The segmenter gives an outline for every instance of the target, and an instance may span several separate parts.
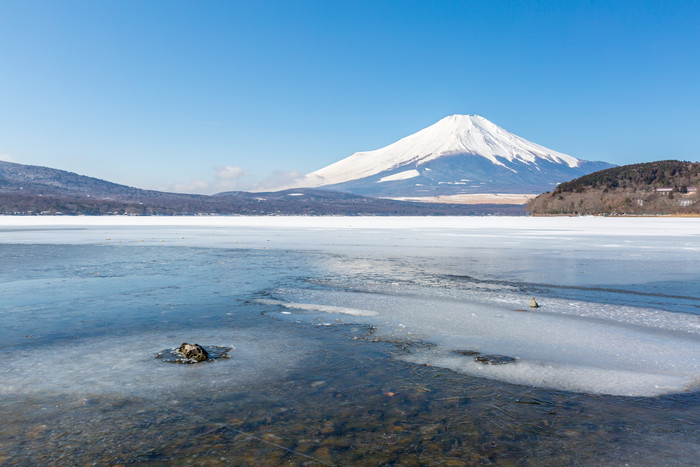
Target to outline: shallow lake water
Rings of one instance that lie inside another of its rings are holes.
[[[0,465],[116,465],[134,463],[153,465],[695,465],[700,453],[700,223],[696,219],[368,218],[0,218],[0,334],[6,353],[0,368]],[[184,342],[231,348],[228,357],[195,364],[177,364],[156,357]],[[541,307],[528,307],[533,296]]]

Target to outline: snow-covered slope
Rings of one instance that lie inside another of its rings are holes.
[[[478,115],[453,115],[381,149],[357,153],[308,175],[297,181],[294,187],[324,187],[370,195],[426,195],[485,192],[506,192],[537,193],[584,174],[611,166],[605,163],[591,163],[544,147],[513,134]]]

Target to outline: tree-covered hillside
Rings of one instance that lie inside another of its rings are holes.
[[[602,170],[559,185],[553,192],[540,195],[528,203],[527,210],[536,215],[561,215],[588,214],[635,215],[700,214],[700,199],[696,190],[700,182],[700,163],[669,160],[661,161],[623,166]]]
[[[395,216],[452,215],[525,215],[523,205],[473,205],[421,203],[372,198],[326,190],[303,189],[266,193],[229,192],[211,196],[142,190],[60,170],[0,161],[0,215],[39,215],[43,214],[84,215],[309,215],[374,215]]]
[[[621,166],[603,170],[586,175],[572,181],[560,184],[554,191],[555,194],[582,190],[588,187],[599,188],[631,188],[643,190],[652,190],[656,188],[674,188],[678,191],[687,191],[688,184],[696,184],[700,176],[700,163],[687,162],[672,160],[661,161]]]

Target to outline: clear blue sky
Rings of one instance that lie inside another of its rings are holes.
[[[670,158],[700,160],[700,1],[576,1],[572,2],[444,1],[177,1],[133,0],[68,1],[0,0],[0,159],[59,168],[144,188],[192,189],[206,192],[247,186],[285,173],[313,171],[358,151],[380,148],[452,114],[479,114],[526,139],[580,158],[623,164]]]

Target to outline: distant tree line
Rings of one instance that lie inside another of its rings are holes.
[[[580,193],[589,188],[616,189],[632,189],[642,191],[652,191],[658,188],[673,188],[676,192],[687,193],[687,186],[696,186],[700,179],[700,163],[672,160],[628,165],[602,170],[579,178],[569,182],[562,183],[553,191],[554,195],[573,192]]]
[[[666,215],[670,214],[693,215],[700,215],[700,197],[696,190],[700,182],[700,163],[669,160],[624,166],[599,171],[559,185],[553,192],[540,195],[528,203],[526,210],[536,215]]]
[[[381,215],[385,216],[430,215],[442,216],[447,215],[524,215],[525,211],[523,205],[466,205],[419,203],[367,198],[353,196],[349,197],[337,196],[330,192],[326,197],[276,195],[270,196],[269,199],[257,198],[248,193],[226,196],[206,196],[146,198],[141,202],[54,195],[27,195],[15,192],[5,193],[0,192],[0,215],[30,215],[53,214],[74,215],[261,215]]]

